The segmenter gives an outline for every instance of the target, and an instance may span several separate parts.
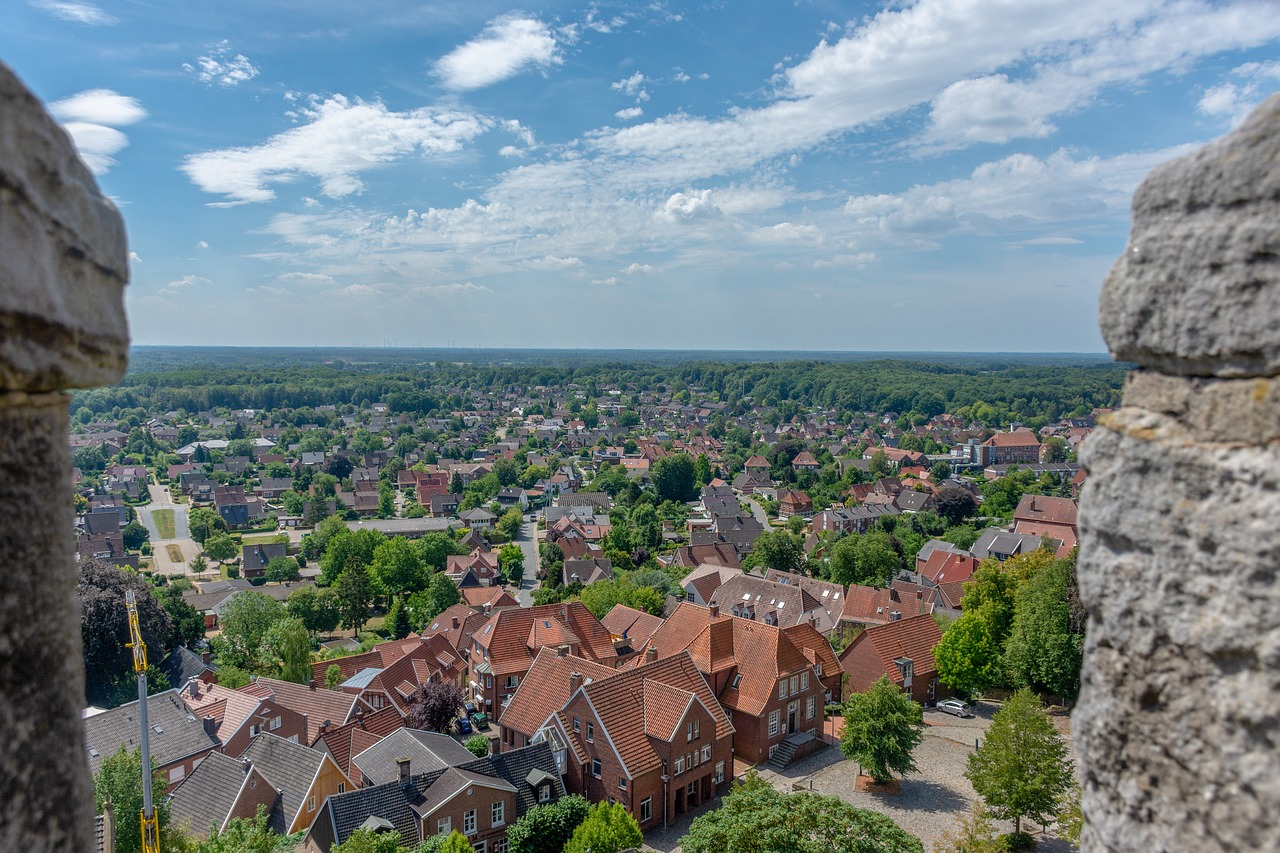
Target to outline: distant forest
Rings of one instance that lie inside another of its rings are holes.
[[[609,388],[621,389],[623,396],[671,393],[680,401],[717,400],[744,411],[755,405],[787,411],[820,407],[843,418],[862,412],[896,412],[928,417],[949,412],[991,424],[1044,419],[1048,421],[1118,404],[1126,368],[1101,355],[1067,354],[838,353],[663,351],[307,349],[136,347],[128,374],[118,386],[76,393],[72,411],[86,409],[97,415],[138,408],[152,414],[174,411],[197,412],[219,408],[292,409],[386,402],[393,411],[425,415],[474,408],[481,393],[506,389],[522,393],[541,385],[553,390],[562,403],[568,385],[593,398]]]

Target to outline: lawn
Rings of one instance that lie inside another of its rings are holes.
[[[246,546],[255,545],[268,544],[272,543],[276,540],[277,532],[271,534],[247,535],[242,537],[242,545]]]
[[[157,509],[152,512],[152,517],[157,528],[158,533],[161,539],[172,539],[176,538],[174,509]]]
[[[171,544],[166,546],[166,551],[170,561],[176,564],[185,562],[185,557],[180,548],[176,545]]]

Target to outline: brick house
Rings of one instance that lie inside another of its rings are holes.
[[[715,603],[705,608],[687,602],[681,603],[649,642],[660,659],[687,650],[729,716],[734,728],[734,755],[756,765],[769,759],[789,734],[797,732],[816,733],[822,731],[826,687],[822,681],[836,661],[828,658],[810,659],[813,650],[828,642],[807,623],[796,627],[797,632],[812,632],[817,641],[801,646],[780,627],[723,614]]]
[[[210,683],[193,680],[178,691],[179,698],[186,704],[190,714],[203,721],[220,744],[220,750],[231,757],[240,757],[259,734],[266,732],[298,743],[307,737],[307,719],[304,715],[287,707],[272,697],[262,697]]]
[[[470,682],[468,694],[491,718],[499,719],[505,702],[514,693],[529,670],[540,649],[567,646],[567,652],[613,668],[618,660],[611,635],[580,601],[525,608],[513,608],[495,611],[484,625],[472,635],[469,651]]]
[[[1078,506],[1075,500],[1071,498],[1034,495],[1023,495],[1013,515],[1015,533],[1037,535],[1059,541],[1057,556],[1067,557],[1077,541],[1077,522]]]
[[[714,798],[732,777],[733,725],[687,650],[660,660],[653,649],[622,672],[611,671],[583,659],[542,652],[530,676],[509,705],[513,728],[503,724],[503,749],[511,749],[511,741],[525,739],[525,730],[536,727],[532,740],[551,742],[569,793],[580,793],[592,802],[622,802],[644,829],[662,825]]]
[[[839,656],[840,663],[848,678],[847,689],[852,692],[863,692],[882,676],[886,675],[916,701],[922,704],[929,704],[951,695],[951,691],[939,683],[932,650],[941,639],[941,630],[931,615],[920,615],[869,628],[859,634]]]
[[[797,515],[807,519],[813,517],[813,502],[807,493],[801,490],[783,489],[778,491],[778,519],[785,519]]]
[[[1040,442],[1030,429],[1018,429],[1007,432],[997,433],[982,444],[979,453],[979,461],[984,464],[998,465],[1003,464],[1033,464],[1039,462]]]
[[[147,700],[148,723],[153,728],[149,740],[153,760],[167,781],[166,791],[171,790],[189,774],[208,755],[218,750],[220,745],[207,726],[189,712],[175,689],[149,696]],[[96,774],[104,757],[113,755],[123,747],[130,750],[137,748],[139,733],[138,704],[137,700],[88,717],[83,722],[89,771]]]

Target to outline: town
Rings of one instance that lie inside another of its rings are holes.
[[[967,850],[1070,843],[1079,799],[1062,728],[1078,687],[1084,619],[1074,588],[1079,445],[1118,400],[1123,369],[1106,363],[942,365],[913,362],[592,364],[291,364],[272,370],[165,362],[175,351],[145,353],[121,386],[76,394],[70,411],[87,690],[84,728],[104,850],[139,851],[139,714],[124,597],[135,592],[141,636],[155,661],[147,673],[149,745],[165,850],[401,851],[718,850],[807,820],[793,850]],[[981,771],[1009,726],[1040,732],[1062,773],[1032,800],[1010,796]],[[803,846],[829,831],[842,840]]]

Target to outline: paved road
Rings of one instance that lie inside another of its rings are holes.
[[[537,531],[536,523],[526,522],[522,524],[517,543],[524,552],[524,575],[519,591],[515,597],[522,607],[532,606],[532,592],[540,586],[540,581],[536,578],[539,565],[538,544],[536,539]]]
[[[748,505],[754,517],[767,531],[770,527],[768,515],[760,504],[754,500],[748,497],[743,498]]]
[[[174,503],[168,487],[156,484],[149,484],[151,503],[147,506],[138,508],[139,519],[148,530],[153,550],[153,565],[157,574],[186,574],[188,563],[200,553],[200,545],[190,538],[187,506]],[[161,539],[152,512],[171,508],[174,512],[175,537],[171,539]],[[171,545],[176,546],[184,559],[179,561],[170,559],[167,547]]]

